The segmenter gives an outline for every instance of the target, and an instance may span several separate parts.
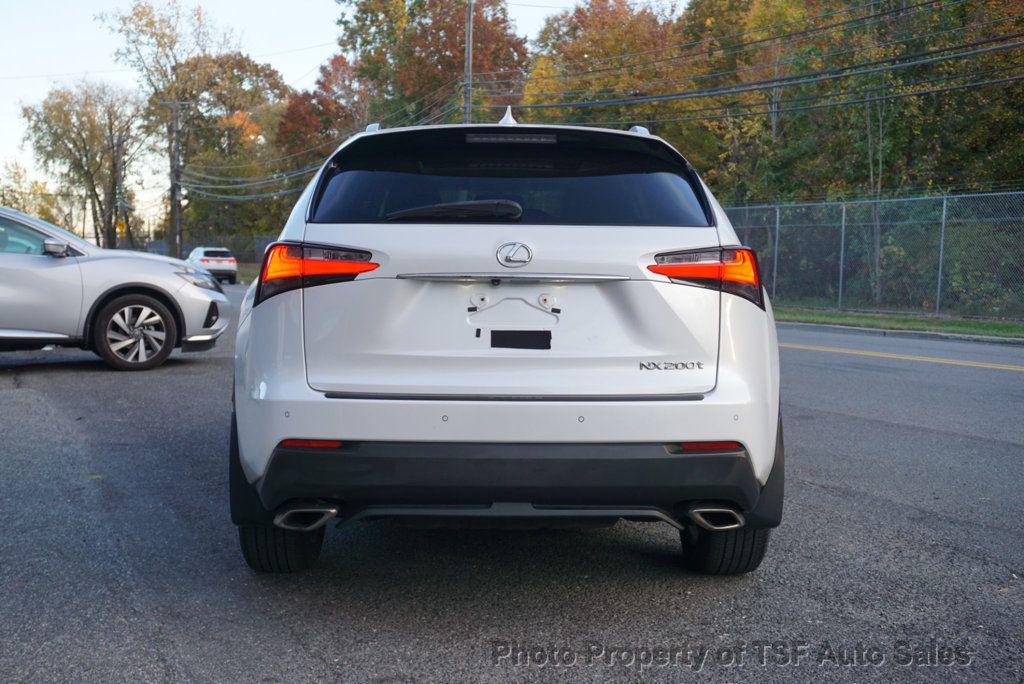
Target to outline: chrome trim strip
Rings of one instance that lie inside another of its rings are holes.
[[[691,401],[703,401],[704,394],[683,394],[613,395],[527,395],[445,394],[404,394],[352,392],[316,390],[324,393],[325,398],[344,400],[349,399],[362,400],[407,401],[442,401],[501,402],[505,401],[520,402],[610,402]]]
[[[69,335],[37,331],[13,329],[0,329],[0,338],[9,338],[29,340],[37,339],[44,340],[66,340],[71,339]]]
[[[395,278],[425,281],[448,282],[490,282],[496,280],[505,280],[526,283],[590,283],[623,281],[630,280],[629,276],[593,274],[541,273],[532,274],[525,273],[494,272],[496,273],[408,273],[398,274]]]

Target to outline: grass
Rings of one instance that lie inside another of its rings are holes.
[[[806,309],[782,306],[774,308],[777,321],[820,324],[895,330],[922,331],[1015,338],[1024,338],[1024,323],[986,320],[946,318]]]
[[[249,284],[258,276],[261,265],[253,263],[239,263],[237,266],[238,277],[238,282],[247,285]]]

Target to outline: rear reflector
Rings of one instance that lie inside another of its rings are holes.
[[[342,444],[341,440],[300,439],[285,439],[279,443],[278,447],[287,448],[302,448],[325,449],[336,449],[340,448]]]
[[[257,304],[272,296],[294,289],[353,280],[357,275],[378,268],[379,264],[370,261],[372,255],[368,252],[342,248],[315,246],[292,243],[278,243],[270,246],[265,255],[255,302]]]
[[[685,442],[680,445],[683,452],[709,452],[732,451],[742,450],[743,446],[739,442],[733,441],[701,441],[697,442]]]
[[[752,250],[745,248],[732,248],[734,249],[693,251],[660,254],[655,256],[656,263],[647,268],[652,272],[669,277],[673,280],[716,289],[743,297],[764,309],[764,303],[756,256]]]

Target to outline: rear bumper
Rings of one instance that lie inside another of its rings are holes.
[[[650,509],[654,515],[640,516],[681,521],[688,507],[695,502],[729,503],[742,511],[749,527],[774,527],[781,521],[783,464],[779,454],[767,482],[761,486],[744,451],[702,454],[671,453],[663,444],[476,443],[355,442],[336,450],[293,448],[275,448],[265,475],[251,485],[239,475],[234,480],[231,509],[235,522],[268,524],[276,511],[289,502],[316,500],[338,504],[342,520],[377,510],[400,511],[443,507],[453,516],[477,516],[488,509],[512,511],[510,517],[555,517],[555,512],[585,511],[592,517],[607,509],[611,517],[619,517],[622,511]]]
[[[729,303],[722,309],[722,321],[728,342],[720,352],[715,389],[698,397],[663,396],[658,398],[616,397],[589,401],[573,396],[515,400],[481,396],[469,400],[449,397],[333,398],[309,386],[305,358],[305,346],[323,344],[323,340],[306,340],[302,330],[303,292],[294,291],[275,296],[240,318],[236,342],[235,397],[242,470],[248,483],[256,482],[265,477],[277,445],[286,438],[333,439],[348,443],[593,444],[669,444],[690,441],[732,440],[743,444],[757,480],[764,486],[772,470],[778,418],[777,352],[773,322],[753,305],[740,299]],[[511,365],[506,373],[521,375],[524,387],[534,378]],[[579,394],[578,388],[566,387],[562,390]],[[429,366],[429,356],[418,363]],[[603,391],[615,389],[608,382]]]
[[[214,276],[220,278],[235,276],[237,273],[237,269],[230,267],[221,267],[219,268],[206,268],[206,270]]]

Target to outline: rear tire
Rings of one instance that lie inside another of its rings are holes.
[[[756,570],[761,563],[767,550],[771,530],[767,528],[747,528],[718,532],[713,532],[700,528],[693,527],[680,531],[683,554],[683,564],[688,569],[705,575],[738,575]]]
[[[237,525],[241,550],[246,561],[253,570],[263,573],[288,573],[302,571],[311,567],[319,557],[324,537],[324,527],[310,532],[302,532],[278,528],[269,523],[271,514],[263,508],[258,496],[246,479],[240,463],[236,416],[232,411],[229,447],[229,482],[232,519]]]
[[[240,546],[245,560],[253,570],[263,573],[290,573],[306,570],[314,565],[320,554],[324,537],[324,531],[322,527],[312,532],[299,532],[266,525],[238,525]]]

